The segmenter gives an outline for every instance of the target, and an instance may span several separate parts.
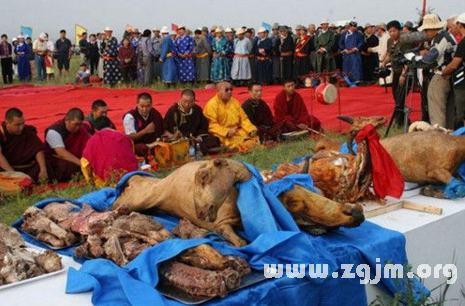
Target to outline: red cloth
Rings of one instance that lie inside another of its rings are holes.
[[[357,133],[355,139],[358,143],[364,140],[367,140],[371,157],[373,186],[375,194],[384,199],[388,195],[396,198],[400,198],[404,189],[404,180],[397,166],[392,158],[389,154],[379,142],[380,137],[371,123]]]
[[[114,173],[124,174],[138,169],[138,164],[134,154],[133,143],[129,137],[119,132],[109,129],[105,129],[98,132],[88,141],[83,153],[83,157],[88,160],[93,170],[97,176],[104,180],[110,179]]]
[[[319,120],[315,117],[312,118],[309,114],[306,106],[301,95],[298,93],[296,91],[289,101],[287,101],[287,97],[285,92],[281,91],[275,98],[274,106],[275,122],[285,124],[289,126],[293,126],[293,130],[299,130],[296,125],[300,124],[304,124],[313,129],[318,130],[321,128],[321,124]]]

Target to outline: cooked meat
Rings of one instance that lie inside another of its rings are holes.
[[[231,268],[228,268],[224,270],[219,272],[218,272],[221,276],[223,280],[224,281],[228,291],[234,290],[235,289],[239,287],[241,283],[241,277],[239,273],[239,272]]]
[[[89,250],[91,255],[96,258],[100,258],[105,252],[103,246],[102,240],[98,236],[94,235],[90,235],[87,239],[87,243],[89,244]]]
[[[78,206],[68,202],[60,203],[56,202],[52,202],[54,203],[47,204],[43,209],[47,216],[47,217],[58,224],[67,220],[71,217],[73,211],[75,211],[80,210]]]
[[[92,233],[98,233],[100,229],[104,227],[113,223],[117,215],[117,211],[112,211],[98,212],[94,210],[91,206],[87,204],[83,204],[80,212],[74,214],[71,229],[74,232],[79,233],[82,235],[88,235]]]
[[[146,249],[150,247],[150,245],[146,243],[142,242],[142,243],[137,239],[136,238],[132,238],[127,241],[123,242],[120,238],[120,242],[123,247],[124,253],[128,259],[130,261],[134,259],[135,258]]]
[[[36,256],[36,260],[39,265],[48,273],[60,270],[62,267],[61,258],[54,252],[50,250],[48,250]]]
[[[180,254],[177,258],[180,262],[199,268],[211,270],[223,270],[228,268],[229,264],[228,260],[215,249],[208,245],[204,244],[198,246],[194,248],[189,249]]]
[[[104,243],[103,247],[105,251],[106,257],[114,262],[120,266],[124,266],[128,263],[128,259],[127,258],[124,254],[120,243],[118,239],[118,236],[114,235],[113,235]]]
[[[214,297],[218,296],[225,297],[227,294],[227,288],[225,282],[220,274],[216,272],[193,267],[175,261],[173,262],[166,262],[161,265],[159,271],[161,283],[167,285],[173,286],[190,295],[199,296]]]
[[[73,244],[78,240],[76,236],[72,233],[68,232],[49,219],[44,211],[35,207],[29,207],[23,215],[24,220],[22,225],[22,229],[26,232],[36,237],[40,240],[39,235],[45,242],[49,243],[54,246],[68,246]],[[56,237],[61,243],[49,236],[50,235]],[[49,235],[40,235],[45,233]]]
[[[239,256],[229,255],[230,256],[226,256],[226,257],[229,262],[230,267],[238,272],[241,278],[241,279],[245,277],[251,273],[251,269],[249,265],[245,259]]]
[[[203,238],[207,235],[208,231],[195,225],[188,220],[186,219],[181,219],[178,224],[173,230],[172,233],[183,239]]]
[[[166,240],[172,238],[172,235],[164,228],[162,224],[150,217],[141,214],[139,213],[133,212],[128,216],[121,216],[114,222],[113,227],[119,229],[129,232],[133,235],[142,239],[151,245],[154,245]]]
[[[13,247],[20,247],[25,245],[24,241],[18,231],[13,228],[6,225],[0,223],[0,241],[2,241],[7,245]]]

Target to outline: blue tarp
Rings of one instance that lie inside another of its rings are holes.
[[[304,305],[366,305],[365,285],[360,285],[360,276],[353,279],[341,278],[340,264],[368,264],[374,273],[377,264],[383,266],[388,262],[406,264],[405,237],[400,233],[385,229],[366,221],[360,227],[352,229],[341,228],[321,237],[315,237],[299,231],[292,217],[278,200],[276,196],[298,184],[312,188],[311,178],[307,175],[297,175],[286,177],[281,185],[277,183],[269,187],[264,185],[258,170],[247,164],[254,176],[248,181],[237,185],[239,191],[238,206],[244,227],[243,237],[252,242],[243,248],[236,248],[224,243],[216,234],[204,239],[189,240],[171,239],[146,250],[123,269],[106,259],[87,260],[79,271],[71,269],[68,274],[67,293],[75,293],[93,291],[92,303],[100,306],[113,305],[180,305],[179,303],[166,299],[154,288],[158,281],[157,267],[159,263],[175,256],[187,248],[203,243],[209,243],[224,254],[233,254],[245,257],[253,269],[263,270],[265,264],[328,264],[328,278],[311,278],[306,268],[306,279],[300,279],[284,277],[265,281],[257,285],[230,294],[227,298],[214,300],[207,305],[286,305],[298,303]],[[104,189],[84,196],[77,201],[86,202],[99,209],[110,207],[126,180],[137,172],[124,177],[115,189]],[[392,293],[407,290],[406,285],[401,286],[397,279],[387,279],[381,278],[380,286]],[[178,222],[174,217],[161,214],[154,217],[170,229]],[[429,294],[428,290],[417,281],[413,281],[414,291],[418,297]],[[332,272],[339,272],[339,278],[331,278]],[[355,273],[355,266],[350,272]]]

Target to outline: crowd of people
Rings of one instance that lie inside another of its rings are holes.
[[[405,117],[406,82],[411,78],[421,79],[423,121],[449,128],[464,126],[465,116],[465,83],[463,75],[465,52],[465,14],[450,17],[445,23],[434,13],[425,16],[416,30],[411,22],[401,23],[395,20],[375,26],[368,24],[362,29],[353,21],[342,27],[336,27],[323,20],[320,28],[297,26],[294,35],[289,27],[274,24],[271,33],[261,26],[255,37],[253,29],[244,28],[234,29],[217,27],[196,29],[193,37],[184,26],[179,26],[176,33],[164,28],[144,31],[141,36],[138,30],[125,33],[123,40],[119,43],[108,26],[103,33],[90,35],[88,42],[86,33],[78,44],[82,61],[75,82],[88,82],[91,75],[98,74],[106,84],[113,85],[121,81],[130,82],[138,80],[146,86],[159,77],[165,83],[202,81],[216,83],[217,93],[202,109],[195,102],[195,93],[188,89],[183,91],[179,101],[170,108],[164,118],[152,105],[152,97],[147,93],[138,94],[136,106],[123,117],[124,133],[119,133],[107,116],[108,107],[103,100],[93,102],[91,113],[85,118],[81,109],[71,109],[62,120],[50,126],[45,132],[45,145],[40,141],[34,128],[26,125],[21,110],[14,108],[8,110],[0,130],[0,168],[5,171],[21,171],[27,173],[36,180],[47,178],[60,181],[68,180],[82,169],[88,175],[91,168],[102,181],[108,177],[110,169],[130,171],[137,167],[136,156],[147,159],[153,152],[148,144],[167,138],[188,137],[204,154],[222,147],[242,152],[247,151],[260,142],[279,141],[284,133],[321,130],[320,121],[308,113],[302,98],[295,90],[310,72],[322,73],[342,68],[348,83],[375,82],[377,69],[383,81],[392,83],[393,98],[396,103],[393,119],[401,125]],[[48,35],[43,32],[35,42],[20,36],[14,46],[8,43],[8,37],[3,34],[0,52],[4,84],[12,83],[14,62],[17,67],[19,80],[30,80],[32,71],[36,71],[36,78],[43,80],[54,74],[54,60],[57,60],[59,78],[64,68],[68,78],[73,47],[63,29],[55,45],[48,40]],[[283,83],[283,91],[275,97],[273,113],[261,98],[262,84]],[[241,105],[232,95],[234,85],[248,85],[250,98]]]
[[[95,100],[89,115],[85,117],[83,111],[78,108],[70,109],[63,119],[50,125],[45,131],[43,143],[38,136],[35,128],[26,124],[22,111],[17,108],[11,108],[6,112],[4,121],[0,127],[0,171],[19,171],[27,174],[36,181],[48,179],[52,181],[67,182],[82,171],[91,182],[104,182],[117,173],[124,173],[138,169],[138,158],[148,162],[154,153],[152,144],[157,141],[181,139],[187,138],[203,154],[225,150],[244,152],[269,141],[279,141],[282,134],[301,131],[320,130],[321,126],[320,121],[308,112],[301,95],[295,91],[295,82],[291,79],[284,82],[283,91],[276,96],[274,106],[274,116],[265,101],[261,99],[262,89],[259,83],[249,83],[250,98],[242,105],[232,96],[233,88],[230,82],[222,81],[217,84],[217,94],[202,108],[195,103],[195,92],[189,88],[182,91],[179,101],[171,106],[164,117],[153,107],[152,98],[149,93],[142,93],[137,96],[136,107],[125,114],[122,120],[124,132],[118,132],[108,116],[108,106],[104,100]]]

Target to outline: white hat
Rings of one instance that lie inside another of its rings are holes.
[[[218,27],[215,29],[215,33],[222,33],[223,31],[224,30],[220,27]]]
[[[13,37],[12,40],[12,42],[14,42],[18,40],[16,37]]]
[[[24,38],[26,38],[22,35],[18,35],[17,39],[20,40],[18,39]]]
[[[230,28],[226,28],[225,31],[225,33],[231,33],[234,31]]]
[[[153,31],[161,31],[158,29],[159,28],[155,26],[152,30]]]
[[[177,29],[179,30],[180,29],[185,29],[187,28],[183,25],[179,25]]]
[[[457,18],[457,22],[464,24],[465,24],[465,13],[460,14]]]
[[[245,33],[245,30],[243,28],[239,28],[236,32],[236,35],[243,34]]]
[[[418,28],[418,31],[428,30],[429,29],[439,29],[443,28],[446,24],[446,22],[443,22],[439,20],[439,16],[436,14],[428,14],[423,17],[423,22],[422,26]]]
[[[47,37],[48,36],[44,33],[41,33],[39,36],[40,39],[45,40]]]
[[[107,27],[106,26],[104,30],[105,32],[110,31],[114,31],[108,26]]]
[[[323,24],[329,24],[329,20],[327,19],[323,19],[320,24],[320,25]]]
[[[262,33],[268,31],[264,28],[266,27],[261,26],[258,31],[257,33]]]
[[[172,30],[172,31],[169,32],[170,37],[172,35],[177,35],[177,33],[176,32]]]
[[[163,26],[161,29],[161,33],[165,34],[169,33],[169,28],[167,26]]]

